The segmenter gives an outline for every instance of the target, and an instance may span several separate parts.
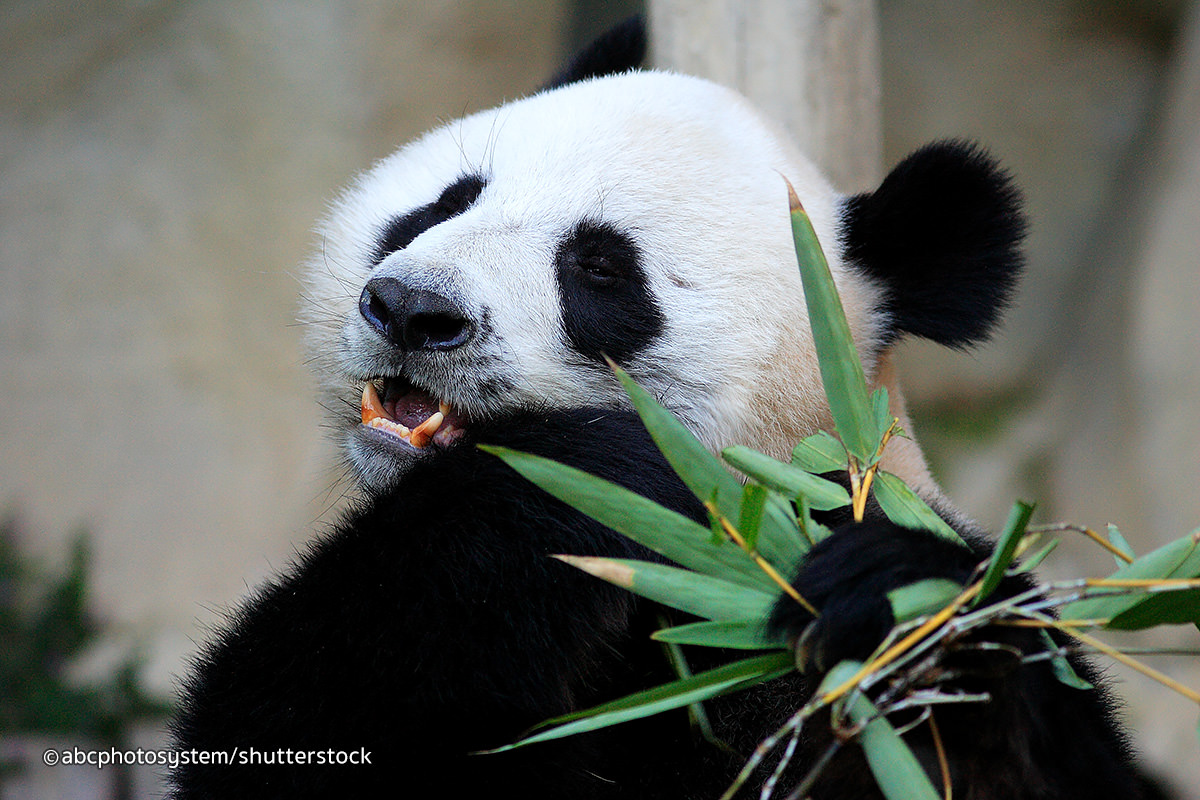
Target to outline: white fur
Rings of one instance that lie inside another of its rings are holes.
[[[666,322],[661,338],[625,365],[632,376],[674,410],[711,449],[741,442],[780,457],[799,439],[828,423],[790,232],[784,177],[794,185],[824,245],[859,345],[879,340],[876,290],[843,268],[836,236],[839,197],[816,169],[739,95],[704,80],[661,72],[636,72],[569,85],[445,124],[375,165],[336,202],[320,230],[322,246],[310,262],[305,320],[325,403],[360,475],[370,484],[388,484],[400,470],[354,444],[362,382],[399,366],[357,312],[357,300],[369,276],[390,275],[455,298],[473,313],[487,305],[495,333],[479,346],[446,352],[417,382],[475,418],[538,404],[558,407],[627,403],[613,376],[570,350],[563,335],[553,262],[556,243],[583,217],[605,221],[632,235],[644,257],[643,268]],[[489,182],[470,210],[431,229],[372,270],[369,259],[385,221],[435,199],[446,186],[468,173],[481,173]],[[478,386],[500,376],[516,388],[499,400],[481,401]]]

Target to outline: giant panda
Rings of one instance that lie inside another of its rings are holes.
[[[862,524],[829,518],[837,533],[811,551],[794,582],[823,612],[816,622],[792,603],[780,603],[769,624],[806,643],[805,671],[707,705],[719,747],[696,735],[682,711],[497,755],[477,752],[508,743],[540,721],[670,680],[675,675],[650,633],[662,625],[664,610],[551,559],[553,553],[653,558],[632,543],[547,496],[475,445],[486,442],[544,455],[620,483],[699,520],[705,515],[647,437],[605,359],[609,357],[652,392],[713,450],[739,442],[784,459],[798,439],[829,425],[790,236],[784,178],[794,186],[824,243],[869,380],[888,387],[896,415],[906,417],[890,358],[892,345],[907,334],[961,348],[986,339],[1009,299],[1021,266],[1022,211],[1010,179],[982,150],[957,142],[934,143],[902,161],[872,193],[843,197],[744,98],[709,81],[639,69],[643,35],[636,21],[610,32],[539,93],[444,125],[375,165],[339,198],[320,227],[320,245],[309,266],[304,316],[326,411],[361,490],[357,503],[290,566],[237,609],[195,660],[173,728],[177,750],[192,754],[222,751],[232,766],[191,758],[172,774],[174,798],[333,797],[713,798],[719,796],[758,741],[803,703],[830,664],[869,653],[892,625],[886,590],[928,576],[964,580],[989,551],[986,539],[945,502],[912,440],[898,440],[885,465],[919,490],[973,545],[972,551],[871,515]],[[1138,797],[1130,754],[1103,688],[1083,692],[1057,682],[1045,662],[1018,667],[1002,659],[995,669],[964,669],[960,681],[992,695],[991,702],[938,711],[956,798]],[[859,750],[842,747],[810,794],[827,799],[879,796]],[[805,737],[787,780],[797,781],[828,748],[832,736],[818,725]],[[938,763],[923,725],[907,737],[933,776]],[[1035,637],[1008,629],[991,637],[1029,653],[1041,646]],[[696,669],[721,661],[719,653],[693,653]]]

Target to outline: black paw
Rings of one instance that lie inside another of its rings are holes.
[[[799,662],[806,673],[821,674],[844,659],[864,660],[872,653],[895,624],[887,592],[922,579],[942,578],[965,583],[983,556],[929,532],[905,528],[883,520],[841,525],[831,536],[814,547],[793,579],[793,587],[821,613],[817,619],[787,595],[777,602],[770,621],[771,629],[797,644]]]

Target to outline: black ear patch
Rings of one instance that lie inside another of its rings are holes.
[[[941,141],[925,146],[898,163],[875,192],[857,195],[846,201],[841,238],[849,261],[887,289],[886,308],[893,320],[892,341],[907,332],[953,347],[963,347],[985,340],[1009,303],[1024,263],[1020,247],[1027,227],[1019,193],[1006,172],[979,147],[959,141]]]
[[[625,20],[607,31],[576,55],[566,67],[542,88],[551,89],[595,77],[619,73],[640,67],[645,59],[647,39],[644,19],[640,14]]]
[[[585,219],[575,226],[559,244],[556,256],[556,271],[564,331],[569,346],[586,357],[600,362],[606,354],[620,364],[650,345],[663,330],[665,319],[648,285],[636,243],[626,234],[610,224]]]

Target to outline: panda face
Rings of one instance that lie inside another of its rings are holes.
[[[307,321],[316,371],[347,454],[366,486],[391,487],[418,459],[434,457],[476,423],[519,410],[623,406],[627,401],[604,358],[620,363],[713,449],[741,442],[778,455],[827,420],[790,236],[784,176],[796,187],[827,249],[851,322],[871,369],[871,343],[883,339],[879,289],[841,266],[836,227],[840,197],[738,95],[703,80],[646,71],[575,83],[444,125],[376,165],[338,200],[321,229],[322,246],[309,265]]]

